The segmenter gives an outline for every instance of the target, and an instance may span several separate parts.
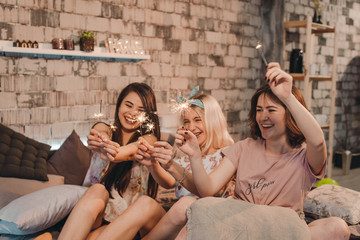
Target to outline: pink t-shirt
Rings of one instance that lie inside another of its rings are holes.
[[[304,200],[307,194],[310,190],[315,180],[324,176],[325,172],[325,163],[320,173],[316,176],[313,174],[306,158],[306,145],[304,144],[298,148],[296,148],[291,151],[280,156],[273,156],[265,154],[265,141],[248,138],[238,142],[233,145],[222,150],[222,154],[229,158],[237,170],[235,190],[235,197],[252,203],[266,205],[288,207],[293,209],[298,212],[302,212]]]

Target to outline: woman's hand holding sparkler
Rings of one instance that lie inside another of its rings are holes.
[[[267,68],[266,77],[268,80],[271,89],[274,94],[283,102],[284,102],[284,100],[288,99],[291,94],[292,88],[292,84],[293,80],[292,76],[281,69],[280,64],[275,62],[270,62],[272,63],[269,63]]]
[[[87,138],[88,148],[93,151],[98,152],[100,153],[100,157],[104,160],[110,161],[114,161],[115,158],[119,151],[120,146],[119,144],[108,139],[108,135],[102,134],[96,130],[95,129],[91,129],[89,134]]]
[[[103,140],[103,145],[101,153],[101,157],[103,160],[114,161],[115,161],[115,159],[120,150],[120,145],[116,142],[106,139]]]
[[[198,141],[195,135],[190,131],[186,129],[185,129],[183,125],[182,127],[178,129],[177,133],[175,135],[175,143],[182,152],[188,155],[190,159],[193,157],[202,159],[201,158],[201,152]]]
[[[172,165],[174,163],[173,158],[173,148],[168,142],[164,141],[158,141],[154,143],[154,146],[152,150],[151,151],[151,155],[154,159],[154,160],[158,161],[165,170],[169,170],[169,169]]]
[[[148,143],[143,137],[139,137],[138,140],[138,148],[135,155],[135,160],[140,163],[148,167],[152,166],[153,164],[153,160],[150,152],[153,147],[153,146]]]
[[[108,136],[105,136],[101,134],[101,133],[94,129],[91,129],[89,134],[87,137],[88,148],[93,151],[97,152],[101,152],[103,145],[104,139],[106,140]]]

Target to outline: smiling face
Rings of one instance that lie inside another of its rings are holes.
[[[204,142],[205,142],[206,138],[205,124],[200,116],[195,110],[190,107],[183,113],[183,123],[185,128],[189,130],[196,136],[199,143],[199,146],[203,146]]]
[[[287,136],[286,133],[285,112],[285,108],[280,104],[277,103],[264,94],[261,94],[258,99],[256,110],[256,121],[258,125],[261,132],[262,138],[266,140],[277,141],[286,141]]]
[[[144,113],[144,107],[142,102],[138,94],[134,92],[130,92],[123,100],[120,105],[118,115],[122,128],[123,132],[132,132],[136,130],[140,125],[140,122],[138,121],[138,117],[143,111]]]

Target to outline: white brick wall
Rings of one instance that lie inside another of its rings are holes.
[[[252,43],[261,36],[261,0],[248,1],[242,0],[177,1],[165,0],[158,1],[134,0],[121,1],[85,0],[28,1],[22,0],[9,0],[0,2],[0,40],[33,40],[50,43],[54,37],[73,38],[77,44],[80,33],[84,30],[94,30],[97,46],[102,46],[107,38],[137,39],[142,41],[144,49],[152,59],[135,63],[128,63],[74,60],[55,60],[0,57],[0,112],[1,122],[39,140],[50,142],[61,142],[75,129],[84,139],[95,120],[93,116],[99,108],[100,99],[104,102],[103,110],[107,118],[113,118],[116,100],[120,91],[131,82],[146,82],[153,88],[157,96],[162,127],[167,130],[174,129],[174,116],[169,110],[167,105],[177,90],[187,93],[196,85],[217,98],[224,110],[225,115],[230,117],[229,129],[235,139],[243,138],[247,132],[247,115],[249,102],[254,90],[262,83],[259,75],[262,62]],[[352,2],[353,8],[344,10],[345,6],[328,3],[329,7],[328,15],[324,14],[324,18],[334,24],[334,15],[339,17],[337,22],[341,25],[339,47],[340,53],[337,69],[340,80],[350,61],[359,55],[360,47],[360,38],[357,30],[360,20],[359,11],[360,3]],[[285,0],[284,5],[284,18],[305,19],[306,14],[312,14],[311,0]],[[332,55],[333,38],[328,34],[323,34],[324,44],[315,46],[316,52],[314,59],[319,66],[329,60]],[[321,97],[318,102],[320,111],[327,113],[329,104],[324,98],[329,94],[330,85],[319,83],[314,91],[315,95]],[[38,26],[31,22],[33,14],[49,12],[49,23],[45,26]],[[299,35],[299,39],[295,46],[303,48],[305,39],[303,28]],[[354,81],[358,72],[350,74],[345,81]],[[290,52],[295,45],[288,43],[285,47],[286,51]],[[343,85],[349,89],[355,89],[359,87],[347,83]],[[354,120],[352,126],[360,126],[360,120]],[[113,17],[114,11],[118,9],[117,18]],[[348,24],[350,18],[354,24]],[[330,71],[332,64],[327,64]],[[295,83],[301,87],[303,83]],[[289,60],[285,59],[287,67]]]

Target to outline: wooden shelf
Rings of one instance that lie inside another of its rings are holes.
[[[291,73],[293,80],[302,81],[304,82],[303,96],[308,108],[311,109],[313,95],[312,82],[315,81],[327,81],[331,82],[330,99],[330,111],[329,122],[321,126],[322,129],[329,132],[328,147],[328,161],[327,176],[331,178],[332,172],[332,167],[333,148],[334,140],[335,108],[336,86],[337,77],[336,72],[337,58],[338,24],[334,27],[312,22],[312,16],[307,16],[306,20],[298,21],[284,21],[283,42],[283,62],[286,58],[286,51],[285,47],[286,41],[286,30],[290,28],[304,28],[305,30],[304,34],[306,38],[305,41],[305,55],[303,67],[304,67],[304,73]],[[316,34],[320,34],[323,33],[334,33],[334,45],[333,47],[334,51],[333,55],[332,68],[330,76],[316,75],[310,75],[310,66],[313,62],[314,47]]]
[[[57,59],[78,60],[97,61],[120,62],[138,62],[142,60],[149,60],[151,56],[143,54],[139,55],[131,54],[127,54],[107,53],[105,48],[99,47],[95,47],[94,51],[88,52],[81,51],[77,49],[73,50],[64,50],[52,49],[50,44],[46,44],[40,43],[38,48],[29,48],[13,47],[13,41],[0,41],[0,56],[13,57],[43,58],[48,59]]]
[[[313,75],[309,75],[309,80],[312,81],[332,81],[332,77],[330,76]],[[300,81],[304,81],[305,77],[305,74],[303,73],[290,73],[290,74],[293,78],[293,80]]]
[[[316,34],[325,33],[334,33],[335,31],[335,27],[328,26],[323,24],[315,23],[311,23],[311,29],[312,33]],[[285,21],[284,23],[284,27],[285,29],[290,28],[306,28],[307,26],[307,20],[303,20],[301,21]]]

